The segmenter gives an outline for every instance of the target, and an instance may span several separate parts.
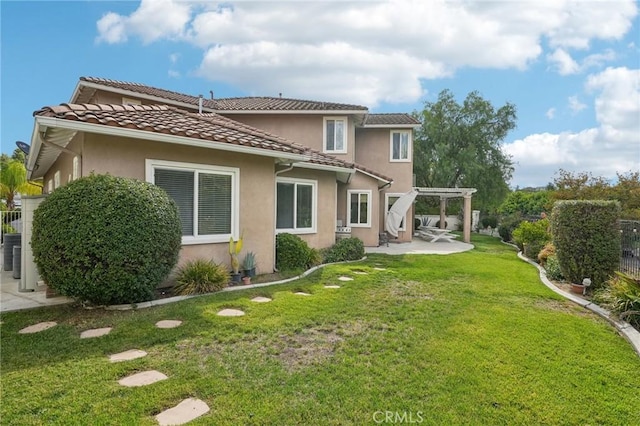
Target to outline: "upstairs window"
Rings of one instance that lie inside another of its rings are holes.
[[[348,208],[349,226],[354,227],[371,227],[371,204],[372,190],[348,190]]]
[[[346,145],[346,141],[347,119],[344,117],[326,117],[324,120],[324,152],[331,153],[347,153]]]
[[[406,162],[411,161],[410,131],[391,131],[390,154],[390,161],[402,162]]]

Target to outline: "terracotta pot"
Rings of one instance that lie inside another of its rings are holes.
[[[243,283],[246,285],[250,284],[251,282],[251,277],[249,276],[244,276],[242,279]]]
[[[576,294],[584,295],[585,290],[585,286],[580,284],[576,284],[572,283],[571,286],[571,291]]]

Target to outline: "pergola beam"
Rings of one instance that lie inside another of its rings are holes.
[[[445,229],[446,203],[447,199],[452,198],[463,198],[463,241],[470,244],[471,230],[471,201],[472,195],[478,190],[475,188],[434,188],[416,187],[415,189],[418,193],[419,196],[432,196],[440,198],[440,228]]]

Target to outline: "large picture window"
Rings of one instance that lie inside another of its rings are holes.
[[[368,190],[348,190],[348,210],[349,226],[356,227],[371,227],[371,203],[372,191]]]
[[[238,180],[239,170],[234,168],[171,162],[155,160],[147,160],[147,180],[164,189],[178,206],[183,236],[183,244],[191,244],[217,242],[227,242],[232,235],[236,239],[238,235]]]
[[[316,181],[299,179],[283,178],[278,178],[276,182],[276,228],[278,232],[310,233],[316,232],[316,192],[317,185]]]
[[[390,147],[391,161],[400,161],[404,162],[411,161],[411,152],[410,135],[410,131],[391,131],[391,145]]]
[[[324,151],[330,153],[347,153],[346,144],[347,119],[343,117],[326,117],[324,120]]]

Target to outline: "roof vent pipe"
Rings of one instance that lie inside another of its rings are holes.
[[[198,106],[199,108],[199,114],[202,114],[203,102],[203,96],[201,93],[199,96]]]
[[[214,100],[214,92],[211,90],[209,91],[210,95],[210,99],[213,100]]]

